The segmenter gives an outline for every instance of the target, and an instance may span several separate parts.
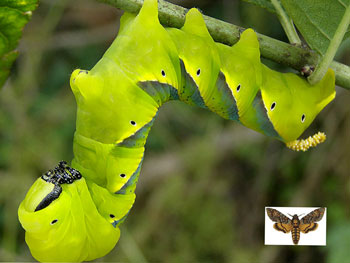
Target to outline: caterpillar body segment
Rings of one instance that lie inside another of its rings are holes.
[[[323,80],[315,86],[311,86],[303,79],[293,74],[283,74],[270,70],[260,62],[259,42],[252,28],[243,32],[238,43],[231,47],[214,42],[206,27],[202,16],[198,10],[192,8],[187,14],[185,24],[182,29],[164,28],[158,21],[157,0],[145,0],[139,15],[125,13],[122,18],[119,35],[98,63],[89,71],[78,69],[72,73],[70,84],[77,103],[77,118],[73,146],[74,158],[70,165],[84,177],[69,184],[45,182],[40,178],[31,187],[19,209],[19,218],[26,232],[26,240],[34,257],[40,261],[77,261],[92,260],[108,253],[119,240],[119,226],[126,218],[135,200],[135,190],[143,161],[146,140],[160,106],[168,101],[177,100],[211,110],[226,119],[237,121],[250,128],[287,143],[296,140],[316,116],[335,96],[333,71],[329,70]],[[39,211],[33,210],[46,198],[53,201]],[[48,197],[55,187],[61,187],[62,193]],[[291,148],[298,149],[298,143],[291,143]],[[75,253],[63,253],[73,249]]]

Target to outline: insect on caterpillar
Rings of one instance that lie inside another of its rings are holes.
[[[335,85],[334,72],[330,69],[319,83],[312,86],[304,79],[292,73],[278,73],[260,63],[259,43],[256,34],[251,28],[243,32],[238,43],[230,47],[213,41],[207,29],[201,14],[197,9],[191,9],[186,16],[186,21],[182,29],[164,28],[159,22],[157,0],[145,0],[143,6],[138,15],[127,13],[123,15],[118,36],[100,60],[90,71],[78,69],[72,73],[70,83],[77,102],[77,118],[73,146],[74,158],[69,166],[62,162],[54,169],[36,180],[21,204],[18,213],[21,224],[26,231],[26,241],[34,258],[40,261],[85,261],[104,256],[115,246],[120,236],[119,226],[127,216],[135,200],[135,190],[143,160],[146,140],[160,106],[167,101],[177,100],[211,110],[226,119],[236,121],[250,128],[277,139],[296,149],[308,148],[296,140],[311,123],[316,116],[335,96]],[[318,142],[324,141],[324,136],[319,134]]]

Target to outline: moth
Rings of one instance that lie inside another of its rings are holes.
[[[300,219],[298,215],[294,214],[291,219],[279,211],[275,209],[270,208],[266,208],[267,214],[272,221],[277,222],[273,226],[275,230],[285,233],[291,232],[294,245],[298,245],[300,238],[300,232],[306,234],[312,231],[315,231],[318,227],[317,222],[321,221],[324,215],[325,211],[325,207],[321,207],[314,210],[306,215]]]

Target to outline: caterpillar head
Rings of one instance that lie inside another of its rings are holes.
[[[309,126],[320,111],[330,102],[335,98],[335,78],[333,70],[329,69],[323,79],[315,85],[310,86],[305,79],[290,73],[281,74],[270,70],[264,67],[265,72],[268,72],[262,91],[263,100],[269,117],[275,129],[289,148],[296,150],[301,150],[306,151],[309,147],[313,147],[325,140],[325,134],[319,133],[305,140],[296,140]]]
[[[115,245],[119,238],[120,233],[118,228],[114,228],[106,219],[99,214],[94,203],[91,198],[85,179],[74,169],[70,168],[62,161],[56,168],[37,179],[28,192],[25,198],[20,205],[18,212],[19,219],[23,227],[26,231],[26,241],[34,258],[40,261],[61,261],[74,262],[88,260],[103,256],[109,252]]]

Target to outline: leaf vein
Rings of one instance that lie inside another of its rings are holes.
[[[346,4],[345,3],[344,4],[342,0],[338,0],[339,3],[345,8],[347,8]]]
[[[305,16],[316,29],[318,31],[330,41],[331,41],[331,37],[327,35],[327,33],[322,30],[322,29],[317,26],[317,22],[316,24],[315,21],[313,21],[309,14],[305,12],[304,11],[299,5],[298,6],[301,11],[301,12],[305,14]]]

